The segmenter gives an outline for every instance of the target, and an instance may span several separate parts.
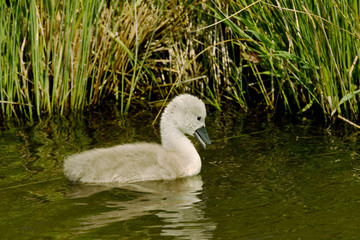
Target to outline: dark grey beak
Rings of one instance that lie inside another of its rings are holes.
[[[210,138],[209,140],[208,134],[205,127],[204,126],[196,130],[194,136],[195,134],[196,139],[200,142],[204,149],[205,147],[206,149],[206,144],[210,145],[211,143]]]

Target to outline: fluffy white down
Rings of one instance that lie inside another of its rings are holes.
[[[66,158],[64,162],[64,172],[69,180],[92,183],[118,182],[123,183],[152,180],[171,179],[195,175],[199,173],[201,169],[201,159],[194,146],[185,134],[193,135],[198,128],[205,126],[206,111],[204,103],[199,99],[191,95],[183,94],[174,98],[167,106],[162,115],[160,125],[162,145],[154,143],[139,143],[120,145],[108,148],[99,148],[72,155]]]

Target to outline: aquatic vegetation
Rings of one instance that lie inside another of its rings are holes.
[[[219,67],[216,71],[223,73],[215,75],[218,83],[222,80],[228,87],[223,89],[226,96],[230,96],[242,106],[248,106],[253,97],[250,92],[253,92],[257,99],[261,99],[266,107],[275,110],[283,110],[290,113],[301,113],[311,109],[316,111],[321,110],[327,118],[337,114],[356,119],[359,112],[358,105],[359,67],[358,63],[359,43],[360,38],[358,20],[358,1],[353,2],[336,0],[332,1],[243,1],[239,0],[230,2],[214,1],[208,5],[206,13],[217,20],[218,25],[211,27],[206,27],[206,31],[215,33],[214,27],[218,27],[217,34],[207,34],[218,38],[217,42],[223,40],[232,39],[230,43],[224,42],[222,48],[218,47],[213,53],[211,65]],[[225,56],[224,52],[230,52]]]
[[[310,1],[261,0],[201,1],[194,0],[170,1],[161,0],[145,1],[121,1],[117,0],[101,1],[24,1],[1,1],[0,9],[0,111],[4,117],[23,116],[29,119],[44,114],[64,113],[68,111],[82,111],[88,106],[100,104],[104,101],[112,100],[118,104],[122,113],[126,114],[133,103],[141,100],[154,101],[167,99],[169,95],[185,92],[200,94],[210,104],[220,110],[228,106],[245,111],[255,107],[294,114],[322,112],[325,119],[345,118],[356,122],[359,111],[358,103],[360,90],[359,83],[359,1],[332,0]]]

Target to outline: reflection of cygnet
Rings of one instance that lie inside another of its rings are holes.
[[[76,234],[80,235],[95,229],[105,227],[118,222],[134,219],[149,215],[157,216],[162,221],[156,221],[156,225],[151,225],[152,228],[159,228],[161,236],[166,236],[178,239],[212,239],[212,235],[217,225],[206,217],[203,210],[204,204],[196,204],[202,200],[198,197],[202,194],[202,187],[203,183],[200,175],[178,179],[170,181],[147,181],[132,183],[105,183],[100,185],[86,184],[73,184],[69,189],[69,196],[80,203],[82,202],[84,197],[89,197],[94,194],[104,191],[109,191],[114,187],[119,188],[116,192],[130,190],[135,194],[126,194],[131,199],[121,200],[111,197],[108,200],[96,202],[103,207],[97,207],[84,217],[78,220],[79,226],[73,229]],[[101,196],[108,196],[106,194]]]
[[[174,98],[167,106],[162,115],[160,124],[162,145],[151,143],[140,143],[120,145],[109,148],[104,148],[94,149],[70,156],[64,160],[64,172],[70,181],[76,181],[94,183],[117,182],[122,183],[151,180],[172,179],[195,175],[199,173],[201,169],[201,159],[194,146],[184,134],[194,135],[205,148],[205,143],[211,144],[206,131],[205,126],[206,111],[204,103],[199,99],[191,95],[183,94]]]

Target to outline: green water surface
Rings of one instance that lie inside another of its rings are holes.
[[[259,117],[240,115],[230,117],[210,115],[207,120],[207,129],[213,144],[205,150],[196,144],[204,164],[200,176],[170,181],[145,182],[136,184],[99,186],[69,183],[62,174],[63,159],[67,155],[92,148],[112,146],[117,144],[139,141],[159,141],[158,126],[152,127],[151,122],[155,115],[142,113],[124,120],[107,113],[94,113],[86,116],[65,118],[57,117],[30,126],[7,123],[0,126],[0,239],[360,239],[360,151],[358,135],[306,121],[292,123]]]

